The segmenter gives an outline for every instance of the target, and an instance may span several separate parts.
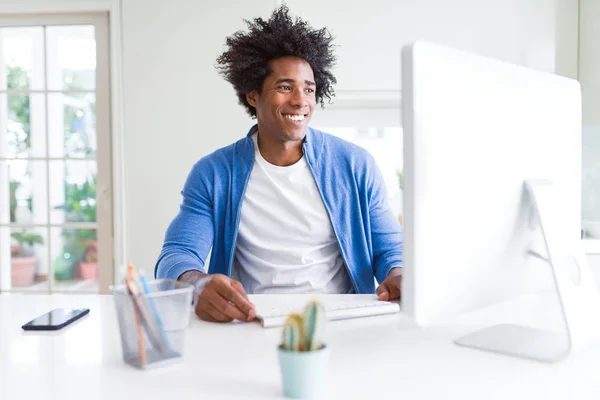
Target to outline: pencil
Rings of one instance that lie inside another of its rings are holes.
[[[131,265],[132,270],[131,275],[131,279],[127,283],[129,290],[132,295],[141,322],[142,328],[146,331],[147,337],[155,348],[160,352],[164,352],[167,346],[161,336],[160,329],[155,318],[152,317],[152,312],[148,304],[148,300],[146,297],[137,281],[137,273]]]
[[[155,303],[152,298],[147,298],[157,323],[161,337],[165,344],[167,348],[170,348],[169,338],[164,328],[163,322],[157,307]],[[141,268],[138,273],[141,287],[146,294],[150,294],[151,291],[148,280],[143,270]]]
[[[143,337],[143,331],[142,326],[139,315],[137,309],[135,305],[135,298],[133,298],[134,304],[134,309],[137,331],[139,352],[140,354],[140,365],[143,366],[145,365],[147,361]],[[126,282],[128,289],[132,296],[135,296],[135,290],[136,289],[132,290],[133,282],[134,284],[133,277],[134,270],[131,264],[128,266],[128,270]]]

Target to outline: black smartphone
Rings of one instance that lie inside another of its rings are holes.
[[[33,320],[28,322],[22,326],[22,330],[35,331],[49,331],[58,330],[64,327],[88,314],[90,310],[86,308],[79,309],[59,308],[51,311],[38,317]]]

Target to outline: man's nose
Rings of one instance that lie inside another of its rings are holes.
[[[292,93],[291,102],[292,105],[297,107],[301,107],[302,108],[307,106],[308,105],[308,101],[307,96],[304,92],[300,90],[297,90]]]

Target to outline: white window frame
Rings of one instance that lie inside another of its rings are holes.
[[[98,281],[100,294],[108,294],[110,285],[120,280],[121,276],[117,276],[119,269],[114,265],[126,265],[127,255],[125,213],[125,201],[126,195],[124,174],[123,139],[123,106],[121,12],[121,0],[87,1],[41,0],[34,0],[26,3],[0,4],[0,18],[32,18],[44,16],[61,17],[57,14],[86,13],[104,13],[108,18],[108,29],[101,33],[108,38],[109,52],[107,73],[110,72],[110,82],[107,88],[110,98],[110,112],[109,128],[112,140],[108,143],[112,160],[110,177],[113,185],[104,187],[97,191],[98,195],[111,199],[112,213],[112,230],[110,237],[104,238],[112,249],[112,257],[108,268],[99,267]]]

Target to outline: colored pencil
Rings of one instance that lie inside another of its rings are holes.
[[[148,297],[148,301],[154,315],[156,319],[161,336],[167,347],[171,348],[170,347],[169,339],[167,334],[164,328],[164,325],[162,319],[155,303],[152,298]],[[143,270],[139,269],[139,275],[140,281],[142,288],[146,294],[152,293],[149,285],[148,280]]]
[[[138,313],[137,308],[134,304],[134,309],[137,331],[139,352],[140,358],[140,365],[144,366],[147,362],[144,342],[143,338],[143,334],[142,325],[140,320],[140,316]],[[128,272],[126,282],[129,291],[132,296],[135,296],[135,288],[133,288],[133,266],[129,264],[128,268]],[[134,300],[135,303],[135,297]]]
[[[167,346],[162,337],[156,319],[152,317],[152,312],[148,304],[148,300],[140,288],[137,282],[137,273],[131,265],[131,273],[132,279],[127,284],[129,289],[132,294],[135,306],[137,307],[142,325],[146,332],[147,336],[154,348],[161,352],[166,350]]]

